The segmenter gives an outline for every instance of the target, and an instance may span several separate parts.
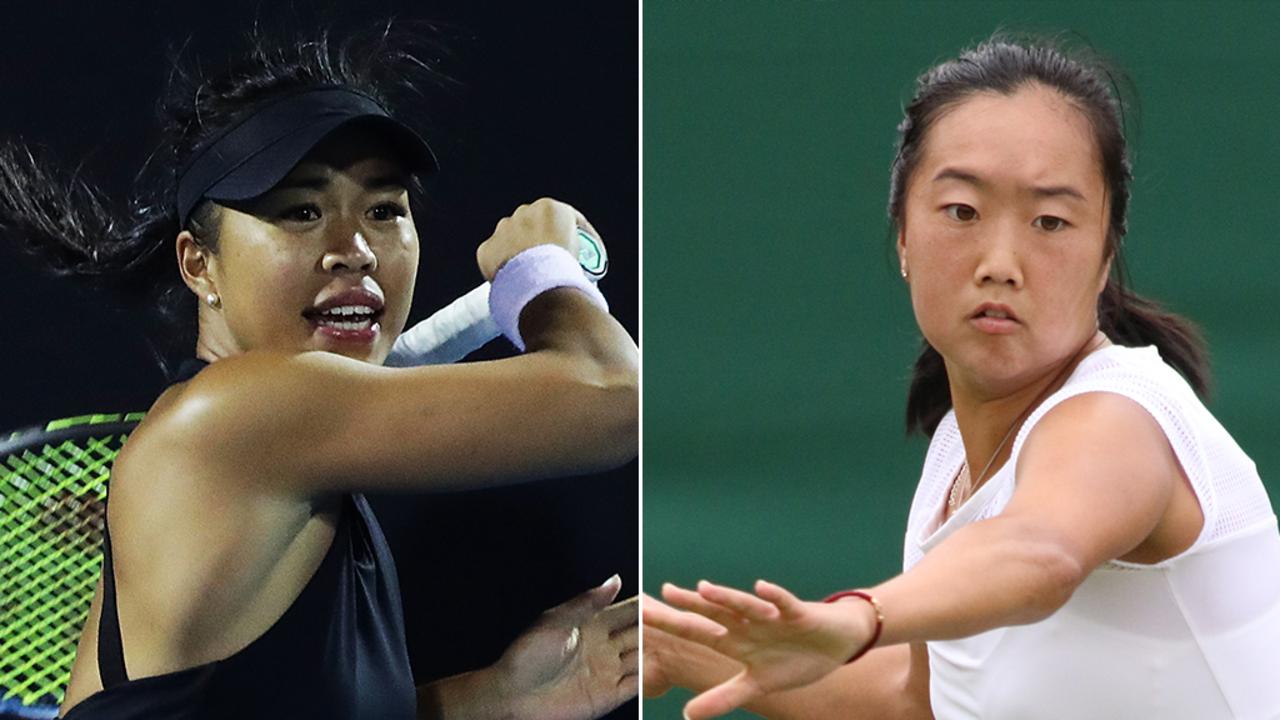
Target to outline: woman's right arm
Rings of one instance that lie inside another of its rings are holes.
[[[297,354],[250,352],[214,362],[189,383],[166,424],[175,438],[214,467],[238,472],[222,473],[293,494],[312,495],[331,491],[467,488],[523,479],[597,471],[627,462],[638,453],[638,348],[622,326],[576,289],[560,288],[540,294],[524,308],[519,324],[529,352],[514,358],[449,366],[391,369],[320,351]],[[576,212],[563,203],[541,201],[516,212],[477,253],[487,278],[507,259],[528,246],[573,242]]]
[[[854,663],[844,666],[814,683],[795,689],[767,694],[748,705],[746,709],[772,720],[807,720],[811,718],[933,720],[929,699],[929,674],[927,650],[923,642],[875,648]],[[643,629],[645,697],[657,697],[673,686],[686,688],[698,693],[718,685],[742,671],[741,664],[700,644],[685,640],[646,624]],[[659,601],[646,595],[642,602],[646,608]]]

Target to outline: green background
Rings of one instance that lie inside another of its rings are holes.
[[[701,577],[741,586],[765,576],[809,597],[885,579],[900,570],[904,525],[926,443],[903,434],[904,391],[919,337],[891,250],[885,207],[897,123],[919,72],[1002,28],[1073,33],[1116,61],[1132,77],[1141,106],[1141,126],[1130,138],[1136,174],[1127,244],[1129,270],[1136,289],[1200,323],[1210,345],[1217,384],[1209,407],[1256,462],[1274,502],[1280,498],[1280,444],[1274,420],[1279,393],[1275,371],[1280,343],[1280,241],[1276,240],[1280,189],[1280,3],[1037,3],[649,2],[643,8],[644,319],[643,504],[644,589],[653,595],[668,580],[688,585]],[[643,706],[646,718],[677,718],[688,693],[677,691]]]

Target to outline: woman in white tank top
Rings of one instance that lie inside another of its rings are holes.
[[[703,691],[686,706],[686,718],[708,718],[745,706],[769,717],[939,718],[943,719],[1280,719],[1280,540],[1273,511],[1254,465],[1198,399],[1209,378],[1200,341],[1190,324],[1127,291],[1118,265],[1131,177],[1118,102],[1105,69],[1045,44],[1030,45],[996,38],[923,74],[902,125],[888,208],[898,230],[897,249],[924,343],[908,401],[908,425],[932,438],[907,525],[903,574],[877,586],[819,603],[801,601],[779,586],[760,580],[753,594],[701,582],[695,591],[664,585],[666,604],[645,598],[646,692],[659,693],[674,683]]]

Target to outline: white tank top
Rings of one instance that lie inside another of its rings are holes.
[[[1199,500],[1205,519],[1203,531],[1188,551],[1150,566],[1112,560],[1092,572],[1061,610],[1035,624],[999,628],[964,639],[928,642],[932,708],[938,720],[976,719],[989,720],[1179,720],[1275,720],[1280,717],[1280,538],[1274,513],[1255,466],[1197,398],[1182,376],[1163,362],[1155,348],[1109,346],[1085,358],[1062,387],[1033,412],[1015,438],[1010,460],[939,528],[949,489],[965,458],[953,411],[942,420],[932,439],[910,514],[904,554],[904,571],[960,527],[1000,514],[1014,492],[1016,463],[1026,437],[1044,415],[1063,400],[1082,393],[1104,391],[1126,396],[1144,407],[1162,427]]]

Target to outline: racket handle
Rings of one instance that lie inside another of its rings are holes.
[[[486,281],[400,335],[384,365],[391,367],[405,367],[452,363],[460,360],[500,335],[500,330],[489,314],[488,301],[490,284]]]
[[[485,282],[401,334],[384,364],[390,367],[406,367],[454,363],[501,335],[500,329],[490,316],[488,303],[490,283]],[[580,248],[579,260],[590,281],[595,283],[607,273],[608,259],[602,243],[579,227]]]

